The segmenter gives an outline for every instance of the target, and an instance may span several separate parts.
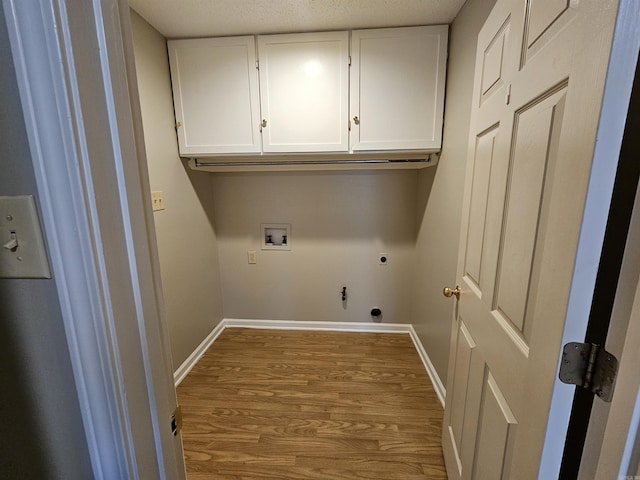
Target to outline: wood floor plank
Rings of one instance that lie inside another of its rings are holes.
[[[233,468],[222,467],[212,472],[203,474],[193,473],[189,475],[189,480],[280,480],[284,479],[291,480],[424,480],[425,476],[422,472],[414,474],[403,472],[374,472],[370,471],[360,472],[349,470],[341,470],[334,468],[327,468],[323,469],[296,467],[272,467],[264,468],[260,466],[253,466],[249,467],[238,466]],[[427,477],[440,479],[444,477]]]
[[[178,388],[178,397],[183,413],[183,440],[189,480],[218,479],[258,480],[265,479],[405,480],[446,479],[440,440],[443,411],[410,337],[403,334],[387,334],[297,331],[230,328],[222,333]]]

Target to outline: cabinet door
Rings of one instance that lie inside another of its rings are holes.
[[[258,41],[261,109],[263,116],[263,152],[297,152],[348,151],[348,32],[327,32],[321,33],[259,36]]]
[[[351,40],[352,58],[350,87],[351,91],[350,111],[352,119],[351,134],[351,148],[355,151],[368,150],[434,149],[441,146],[443,107],[447,46],[447,26],[432,26],[365,30],[353,31]]]
[[[261,152],[259,124],[260,120],[257,70],[254,36],[241,37],[177,40],[168,42],[175,111],[180,154],[186,156],[206,154]]]

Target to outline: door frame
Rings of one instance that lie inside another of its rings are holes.
[[[635,0],[619,0],[618,10],[597,133],[597,137],[579,240],[563,334],[560,345],[584,339],[587,327],[612,196],[614,183],[634,78],[640,43],[640,27],[636,19],[640,17],[640,4]],[[556,377],[553,389],[547,427],[538,476],[542,479],[558,478],[573,401],[575,387],[563,383]],[[561,347],[557,359],[557,372],[562,358]]]
[[[640,251],[637,247],[640,242],[640,189],[638,182],[640,175],[640,164],[636,161],[640,150],[640,139],[636,134],[640,126],[640,62],[637,67],[620,160],[620,171],[610,216],[612,259],[602,261],[617,270],[612,273],[616,278],[605,278],[602,283],[604,295],[609,297],[604,309],[591,319],[597,326],[595,339],[586,339],[606,346],[606,350],[618,358],[619,366],[614,395],[610,404],[589,398],[590,416],[582,414],[589,424],[581,426],[586,430],[586,443],[579,466],[578,479],[637,477],[640,445],[637,440],[640,409],[640,377],[637,373],[640,366],[640,355],[637,346],[640,341]],[[626,442],[618,441],[625,436]],[[567,435],[567,444],[571,443]]]
[[[635,133],[640,127],[640,78],[637,69],[626,119],[625,128],[607,224],[602,254],[600,259],[592,304],[584,342],[604,346],[606,350],[621,359],[619,344],[625,336],[629,319],[628,313],[621,313],[622,305],[628,302],[623,298],[629,294],[628,290],[629,284],[634,284],[633,271],[637,275],[637,261],[631,228],[631,220],[637,200],[636,196],[640,171],[640,165],[637,160],[640,144]],[[596,401],[591,391],[581,388],[576,388],[565,443],[561,473],[561,478],[575,478],[582,469],[582,449],[576,447],[584,445],[588,435],[587,430],[591,430],[589,445],[598,438],[591,421],[602,422],[611,405]],[[599,456],[587,447],[588,455],[583,458],[585,463],[594,462]],[[608,338],[609,331],[613,335]],[[586,478],[581,472],[581,478]]]
[[[85,24],[69,21],[65,0],[37,1],[3,0],[32,156],[35,173],[52,268],[58,288],[83,421],[96,478],[141,477],[143,472],[158,471],[158,478],[184,478],[183,464],[165,433],[171,407],[171,371],[148,184],[139,116],[131,99],[137,96],[131,70],[132,51],[126,27],[129,21],[127,0],[95,0],[83,3]],[[563,342],[584,337],[589,301],[584,292],[593,291],[597,266],[592,254],[601,249],[615,169],[610,157],[619,150],[624,123],[619,111],[626,111],[634,68],[625,52],[625,42],[637,47],[640,30],[633,22],[636,0],[621,1],[587,202]],[[573,388],[557,382],[554,389],[539,478],[555,478],[546,474],[558,469],[573,393]],[[84,129],[101,127],[111,151],[103,150],[106,160],[100,165],[114,175],[117,198],[96,202],[103,179],[90,175],[99,171],[98,160],[89,154],[94,139],[86,137]],[[90,54],[88,63],[75,63],[70,42],[96,30],[101,49]],[[98,74],[105,84],[91,95],[76,86],[80,75],[89,73]],[[81,102],[94,102],[106,112],[110,123],[98,126],[98,118],[82,116]],[[108,267],[123,254],[131,263],[126,275],[130,282],[121,284]],[[126,312],[136,328],[127,339],[120,328],[121,298],[133,299]],[[103,219],[116,211],[120,228],[107,229]],[[143,360],[139,363],[127,363],[123,358],[133,354]],[[120,249],[115,253],[106,246],[117,244]],[[133,423],[132,413],[144,420]],[[145,379],[141,384],[130,381],[137,378]]]
[[[65,0],[2,0],[23,112],[23,119],[28,137],[32,163],[35,175],[41,215],[52,271],[56,281],[79,404],[94,475],[96,479],[131,478],[186,479],[181,438],[171,433],[171,416],[176,402],[161,286],[131,37],[128,0],[95,0],[77,3]]]

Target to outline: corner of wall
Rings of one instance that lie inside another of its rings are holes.
[[[209,174],[193,172],[179,156],[177,145],[168,59],[165,38],[139,15],[132,10],[132,26],[147,158],[151,190],[164,192],[165,209],[154,212],[154,216],[169,336],[175,371],[222,320],[222,304],[216,231],[214,218],[212,185]]]
[[[447,379],[449,340],[453,316],[453,302],[442,295],[442,287],[455,284],[464,186],[475,61],[477,36],[496,0],[467,0],[452,24],[450,31],[449,57],[442,154],[432,178],[428,172],[420,174],[417,215],[416,264],[411,322],[429,355],[440,378]]]

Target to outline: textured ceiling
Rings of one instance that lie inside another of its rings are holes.
[[[130,6],[150,23],[167,38],[179,38],[252,34],[354,29],[399,26],[446,24],[451,22],[463,4],[465,0],[130,0]]]

